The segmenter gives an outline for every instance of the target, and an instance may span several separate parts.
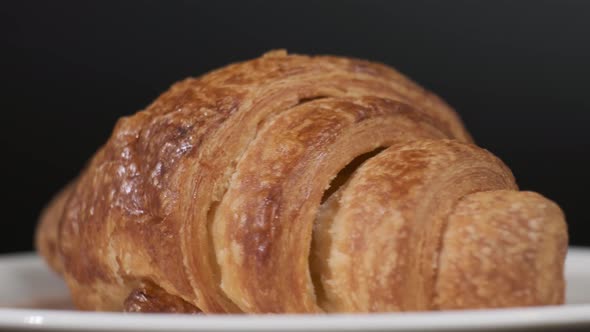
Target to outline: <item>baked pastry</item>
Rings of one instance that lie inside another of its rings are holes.
[[[511,172],[498,158],[475,145],[454,111],[440,99],[387,66],[360,60],[327,56],[288,55],[283,51],[272,51],[255,60],[233,64],[199,77],[178,82],[141,112],[120,119],[107,143],[96,153],[82,173],[51,202],[42,215],[36,236],[37,248],[53,269],[65,277],[75,305],[83,310],[231,313],[371,312],[479,308],[558,304],[564,301],[563,265],[567,246],[566,225],[560,207],[538,194],[518,191]]]

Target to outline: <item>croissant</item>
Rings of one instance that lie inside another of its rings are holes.
[[[564,215],[556,204],[536,193],[519,191],[510,170],[496,157],[475,145],[455,112],[442,100],[386,65],[342,57],[289,55],[284,51],[272,51],[257,59],[227,66],[200,77],[177,82],[143,111],[120,119],[107,143],[98,150],[79,177],[59,193],[42,213],[36,233],[36,246],[49,265],[64,277],[76,307],[85,310],[151,312],[257,313],[384,312],[546,305],[564,303],[564,260],[568,241]]]

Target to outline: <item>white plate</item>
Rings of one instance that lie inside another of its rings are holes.
[[[67,298],[67,290],[61,280],[48,270],[42,261],[35,254],[21,254],[0,256],[0,319],[0,329],[12,330],[109,331],[253,331],[336,331],[459,331],[488,329],[519,330],[543,327],[549,329],[577,329],[590,330],[590,249],[570,248],[566,263],[567,293],[567,305],[560,306],[511,309],[417,313],[404,313],[349,315],[268,315],[264,316],[222,315],[197,316],[165,314],[133,314],[80,312],[66,309],[71,307]],[[57,307],[62,309],[47,309]]]

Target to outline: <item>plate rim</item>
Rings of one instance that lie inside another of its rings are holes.
[[[97,331],[117,330],[122,331],[159,331],[163,330],[184,331],[243,331],[248,330],[271,331],[281,330],[286,331],[317,331],[340,330],[346,331],[359,330],[369,331],[386,330],[390,331],[413,330],[427,331],[481,329],[512,329],[519,328],[571,326],[590,326],[590,304],[570,304],[557,306],[471,310],[462,310],[438,312],[381,313],[375,314],[283,314],[261,315],[207,315],[197,316],[178,314],[160,314],[85,312],[66,310],[0,308],[0,328],[61,330],[70,331],[89,329]],[[19,265],[38,264],[41,259],[33,252],[0,255],[0,264]],[[569,247],[566,263],[566,270],[576,266],[582,261],[590,261],[590,247]]]

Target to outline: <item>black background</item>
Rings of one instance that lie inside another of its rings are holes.
[[[458,110],[478,144],[494,152],[512,168],[521,188],[540,192],[562,205],[568,219],[572,245],[590,245],[586,196],[588,192],[590,161],[590,2],[580,1],[300,1],[224,1],[47,1],[3,3],[0,10],[1,110],[2,223],[0,227],[0,252],[32,250],[32,235],[39,211],[55,191],[75,175],[94,152],[107,138],[117,118],[141,109],[172,83],[187,76],[195,76],[231,62],[255,57],[270,49],[285,48],[292,52],[346,55],[380,61],[393,66],[443,97]]]

